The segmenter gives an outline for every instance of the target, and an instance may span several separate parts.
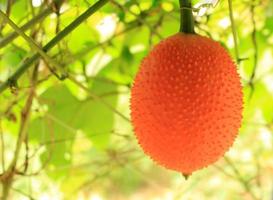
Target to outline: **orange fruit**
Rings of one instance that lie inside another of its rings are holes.
[[[131,116],[135,134],[140,145],[146,154],[150,156],[155,162],[168,168],[182,172],[184,174],[190,174],[195,171],[215,162],[228,150],[233,143],[238,133],[241,123],[242,118],[243,100],[242,88],[236,66],[226,50],[217,42],[205,37],[193,34],[188,34],[178,33],[165,39],[155,46],[149,54],[143,61],[137,74],[131,92]]]

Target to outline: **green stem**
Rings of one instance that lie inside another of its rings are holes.
[[[44,60],[48,66],[51,64],[55,67],[61,69],[62,69],[59,64],[54,61],[51,57],[47,55],[45,51],[38,45],[34,39],[28,36],[11,20],[9,18],[5,13],[0,10],[0,17],[2,17],[16,32],[19,35],[24,38],[35,51],[37,51]]]
[[[191,0],[179,0],[180,6],[181,19],[180,20],[180,32],[188,34],[194,34],[194,20],[192,10]]]
[[[42,57],[47,57],[47,55],[45,55],[45,53],[34,40],[34,39],[26,35],[23,30],[22,30],[11,20],[9,18],[4,12],[0,10],[0,15],[4,20],[6,22],[13,28],[15,32],[26,40],[32,48],[38,52]]]
[[[20,28],[22,31],[26,31],[27,30],[37,23],[41,21],[51,13],[52,13],[52,7],[48,8],[43,11],[38,15],[34,18],[25,24]],[[0,48],[2,48],[11,42],[17,37],[18,37],[18,33],[17,32],[13,32],[1,40],[0,41]]]
[[[77,18],[57,35],[49,42],[42,49],[46,52],[54,47],[54,46],[71,32],[79,26],[79,25],[93,14],[108,2],[110,0],[100,0],[97,2],[88,9],[81,15]],[[15,86],[16,82],[31,65],[39,58],[40,58],[40,54],[36,53],[31,57],[25,60],[19,67],[4,83],[0,85],[0,93],[10,86]]]
[[[229,11],[229,15],[231,23],[232,32],[234,43],[234,47],[235,53],[236,61],[238,64],[240,59],[239,57],[239,53],[237,39],[236,27],[233,14],[232,0],[228,0]]]

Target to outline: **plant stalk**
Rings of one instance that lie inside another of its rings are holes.
[[[179,0],[180,6],[180,17],[181,15],[180,22],[180,32],[188,34],[194,34],[194,20],[192,10],[191,0]]]
[[[34,18],[28,22],[20,28],[22,31],[26,31],[38,22],[40,22],[46,17],[53,12],[51,6],[43,11],[38,15]],[[18,33],[17,32],[13,32],[11,33],[1,40],[0,41],[0,48],[2,48],[11,42],[17,37],[18,37]]]
[[[109,1],[110,0],[99,0],[71,23],[65,28],[42,48],[46,52],[48,51],[58,44],[59,40],[60,41],[76,28],[83,22],[97,11]],[[34,62],[40,58],[40,54],[36,53],[31,57],[27,59],[25,59],[21,65],[19,67],[5,82],[0,85],[0,93],[2,92],[9,87],[16,86],[17,81]]]

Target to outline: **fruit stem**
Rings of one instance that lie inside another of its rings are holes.
[[[188,34],[194,34],[194,20],[192,10],[191,0],[179,0],[180,6],[180,12],[181,16],[180,21],[180,32]]]

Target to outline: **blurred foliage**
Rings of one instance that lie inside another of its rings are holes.
[[[23,116],[27,100],[34,89],[34,95],[27,124],[27,133],[17,161],[17,169],[10,192],[10,199],[85,199],[96,200],[111,199],[118,200],[159,199],[212,200],[271,199],[273,188],[273,141],[272,136],[273,106],[273,0],[232,0],[236,30],[238,37],[238,46],[234,47],[234,42],[229,15],[228,1],[219,1],[215,6],[205,6],[206,1],[194,0],[196,27],[196,32],[214,39],[222,43],[238,62],[238,67],[244,88],[244,119],[240,133],[234,145],[227,154],[216,163],[195,173],[186,181],[181,174],[158,167],[143,154],[134,137],[130,123],[126,120],[129,116],[130,87],[142,59],[154,44],[166,37],[177,32],[179,28],[179,13],[178,0],[120,0],[109,2],[54,47],[48,54],[61,65],[63,69],[57,69],[58,73],[66,72],[77,79],[77,84],[69,79],[61,81],[52,74],[47,63],[40,59],[18,81],[18,88],[5,90],[0,96],[0,173],[4,173],[12,160],[19,130],[23,122]],[[28,1],[24,0],[0,0],[0,8],[20,27],[48,8],[54,9],[43,18],[32,23],[26,33],[34,39],[39,45],[43,46],[88,8],[94,4],[96,0],[65,0],[58,12],[49,1],[37,0]],[[6,81],[11,74],[17,70],[20,63],[36,51],[20,36],[5,45],[1,45],[0,54],[0,83]],[[14,31],[9,25],[1,21],[0,44]],[[239,49],[239,58],[234,57],[235,48]],[[36,69],[38,71],[37,82],[33,79]]]

